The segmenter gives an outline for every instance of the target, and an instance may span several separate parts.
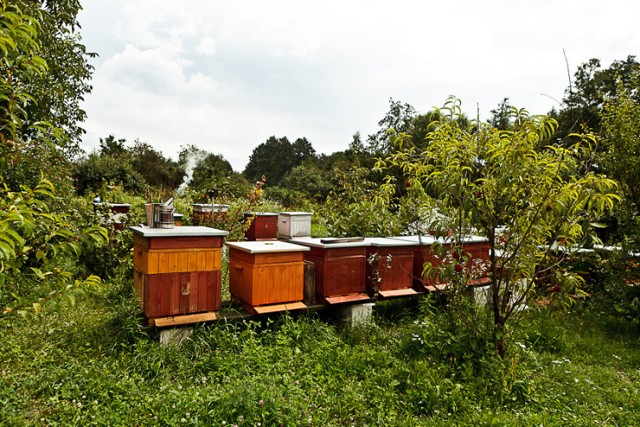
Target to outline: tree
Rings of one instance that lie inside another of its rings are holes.
[[[640,64],[636,61],[635,56],[630,55],[624,60],[614,60],[609,68],[602,69],[600,60],[594,58],[580,65],[574,75],[574,83],[567,88],[563,100],[563,107],[560,111],[558,119],[560,124],[554,136],[556,138],[565,139],[570,133],[580,131],[582,126],[597,132],[600,128],[600,118],[605,101],[616,97],[619,80],[624,85],[628,84],[633,75],[637,73],[640,68]]]
[[[183,172],[181,171],[178,163],[166,157],[160,152],[147,143],[135,140],[134,145],[129,151],[133,170],[140,174],[148,185],[155,188],[160,188],[173,189],[177,188],[181,181]]]
[[[416,115],[416,111],[414,107],[407,103],[401,103],[390,98],[389,102],[390,106],[389,110],[383,119],[378,122],[380,129],[374,134],[368,136],[367,141],[367,148],[370,154],[377,157],[388,154],[394,148],[392,133],[406,133],[409,129],[413,120]]]
[[[513,107],[510,105],[509,98],[505,97],[500,103],[496,109],[491,110],[491,117],[487,122],[492,126],[500,130],[507,130],[512,129],[512,125]]]
[[[380,168],[400,167],[413,191],[420,193],[438,213],[426,226],[449,238],[452,246],[449,252],[441,254],[447,261],[438,267],[425,266],[425,274],[439,277],[449,283],[451,294],[458,294],[480,275],[487,275],[491,292],[491,320],[488,324],[488,334],[501,358],[506,356],[510,329],[515,327],[523,306],[533,294],[538,284],[535,278],[542,272],[552,272],[554,280],[567,292],[576,292],[581,281],[577,275],[556,268],[559,262],[555,252],[560,245],[569,252],[589,239],[596,239],[592,226],[605,212],[611,210],[618,198],[613,192],[616,182],[581,166],[590,155],[596,139],[591,135],[576,135],[577,144],[567,148],[549,146],[544,150],[538,151],[539,142],[550,136],[558,126],[555,120],[545,117],[531,117],[523,110],[512,112],[514,130],[500,130],[488,124],[471,122],[469,130],[461,127],[457,119],[460,112],[460,101],[451,98],[440,111],[442,119],[431,124],[428,147],[419,151],[410,143],[405,150],[402,136],[397,140],[398,150],[379,163]],[[469,233],[479,233],[489,239],[490,259],[486,265],[472,264],[461,243]],[[395,178],[391,175],[384,187],[393,187]],[[480,322],[471,321],[472,327],[478,327]]]
[[[250,181],[258,181],[263,175],[267,177],[269,186],[279,186],[286,175],[295,167],[310,159],[315,159],[315,151],[309,141],[305,138],[298,138],[292,145],[286,137],[277,138],[272,135],[267,141],[257,146],[253,151],[243,173],[244,176]]]
[[[0,319],[13,313],[39,313],[43,303],[65,294],[73,303],[73,291],[80,289],[87,284],[98,284],[99,278],[92,276],[79,280],[69,268],[69,257],[77,257],[90,241],[100,244],[107,238],[106,230],[99,227],[83,228],[67,214],[59,214],[52,210],[58,202],[53,184],[40,174],[40,180],[34,188],[21,182],[18,189],[8,188],[4,173],[0,176]],[[10,4],[3,1],[0,5],[0,49],[3,53],[0,63],[0,163],[3,173],[6,166],[15,166],[25,146],[36,147],[40,144],[49,143],[48,147],[56,147],[65,142],[60,130],[47,124],[37,123],[29,113],[29,106],[37,104],[38,98],[31,90],[30,84],[48,73],[47,63],[40,55],[39,34],[43,27],[41,23],[42,13],[36,9],[32,15],[25,13],[14,1]]]
[[[29,117],[24,124],[25,131],[34,123],[45,121],[52,124],[57,133],[55,140],[57,146],[70,156],[79,154],[79,144],[84,133],[81,124],[86,118],[86,113],[80,106],[86,94],[90,93],[92,88],[89,82],[94,67],[88,62],[98,54],[88,52],[82,43],[80,35],[77,31],[80,27],[77,18],[81,5],[79,0],[69,0],[59,1],[49,0],[37,2],[22,0],[13,0],[17,7],[38,19],[40,24],[37,39],[39,43],[38,54],[48,65],[48,71],[24,81],[25,87],[38,102],[29,103],[26,108]]]
[[[78,161],[75,165],[73,174],[73,178],[76,184],[78,194],[83,195],[89,193],[97,193],[103,185],[111,184],[122,185],[125,190],[138,194],[144,194],[147,188],[147,185],[144,178],[133,168],[130,160],[107,155],[101,155],[93,153],[88,156]]]
[[[601,131],[605,146],[602,157],[602,166],[607,173],[619,182],[623,196],[623,202],[616,214],[619,229],[624,231],[626,236],[631,237],[635,242],[636,251],[640,245],[640,186],[637,181],[640,176],[640,104],[638,97],[640,90],[640,69],[627,81],[619,80],[616,92],[616,96],[605,100],[601,121]]]
[[[127,155],[126,140],[124,139],[116,139],[114,135],[109,135],[108,137],[99,139],[100,155],[104,156],[123,157]]]

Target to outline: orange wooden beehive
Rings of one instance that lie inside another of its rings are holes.
[[[366,292],[366,254],[367,248],[370,244],[361,238],[346,238],[342,239],[338,238],[300,238],[289,241],[293,243],[308,246],[311,250],[305,254],[305,260],[313,262],[315,266],[315,282],[316,296],[319,301],[330,304],[368,300],[369,298]]]
[[[306,307],[302,302],[304,295],[304,253],[310,248],[279,241],[251,241],[249,242],[226,242],[229,249],[229,273],[230,293],[241,301],[246,309],[251,312],[262,312],[286,310]]]
[[[181,227],[170,229],[139,227],[131,227],[134,233],[134,285],[143,314],[149,319],[215,311],[220,310],[221,256],[223,238],[229,232],[206,227]]]
[[[384,297],[402,296],[416,294],[417,292],[412,288],[413,284],[414,243],[397,239],[377,238],[368,238],[364,240],[371,244],[367,248],[367,289],[370,294],[377,292]]]

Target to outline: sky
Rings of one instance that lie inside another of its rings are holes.
[[[358,131],[364,139],[378,130],[378,123],[389,110],[389,99],[411,104],[420,114],[443,105],[449,96],[458,97],[466,114],[485,120],[506,96],[513,105],[541,115],[559,105],[577,67],[591,58],[598,58],[606,69],[614,61],[640,53],[640,3],[635,0],[459,0],[454,2],[415,0],[234,1],[228,0],[83,0],[80,16],[82,44],[100,56],[90,62],[95,68],[91,83],[94,88],[82,105],[87,114],[83,147],[88,153],[99,147],[99,139],[112,135],[131,144],[136,139],[149,144],[174,160],[182,147],[191,145],[222,156],[239,172],[243,171],[254,148],[271,137],[307,138],[319,154],[345,150]]]

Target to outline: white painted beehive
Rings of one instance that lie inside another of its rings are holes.
[[[300,237],[309,237],[311,234],[311,212],[280,212],[278,219],[278,230],[279,238],[284,240]]]

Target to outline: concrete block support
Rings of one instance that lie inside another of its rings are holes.
[[[161,329],[159,332],[159,341],[161,345],[166,346],[174,345],[179,344],[186,339],[190,337],[193,332],[193,327],[174,327],[176,328]]]
[[[370,302],[368,303],[336,306],[335,311],[339,318],[344,322],[351,327],[370,324],[372,321],[372,315],[374,304]]]

